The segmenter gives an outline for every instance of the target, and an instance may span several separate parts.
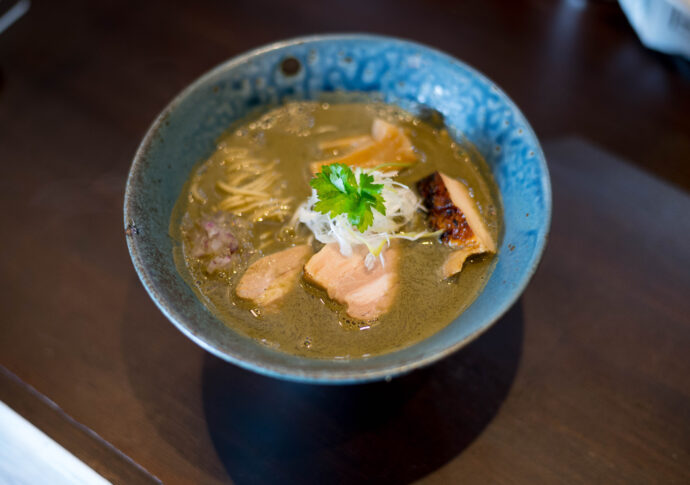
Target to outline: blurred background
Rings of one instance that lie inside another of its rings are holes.
[[[126,163],[152,119],[178,91],[206,70],[236,54],[279,39],[320,32],[372,32],[412,39],[439,48],[469,63],[493,79],[516,101],[541,137],[578,133],[683,187],[690,187],[690,164],[685,163],[690,149],[688,130],[690,68],[683,58],[661,54],[644,47],[617,2],[576,0],[466,1],[314,1],[290,2],[257,0],[224,2],[107,2],[90,3],[34,1],[28,13],[0,36],[0,67],[3,73],[2,118],[4,138],[11,132],[29,133],[27,123],[35,130],[61,130],[63,140],[74,139],[84,111],[100,115],[89,139],[80,140],[81,149],[90,151],[89,156],[109,156],[114,163]],[[104,155],[100,136],[107,137],[117,150]],[[32,106],[41,107],[41,120],[30,114]]]

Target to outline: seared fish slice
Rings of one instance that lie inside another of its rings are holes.
[[[459,248],[449,256],[441,269],[443,278],[446,278],[461,271],[465,261],[469,256],[487,252],[496,253],[496,244],[476,206],[466,186],[460,182],[440,172],[436,172],[416,183],[425,206],[428,210],[428,224],[436,230],[444,229],[441,239],[446,245]]]
[[[305,267],[305,279],[325,289],[329,297],[345,305],[347,314],[355,319],[367,321],[375,319],[387,312],[391,307],[397,294],[399,282],[398,277],[399,249],[396,243],[382,250],[385,266],[377,259],[373,267],[369,270],[364,263],[368,252],[366,246],[362,245],[353,248],[353,255],[349,257],[342,256],[338,243],[330,243],[312,257]]]
[[[251,264],[240,280],[236,288],[236,294],[241,298],[251,300],[259,306],[274,310],[285,295],[294,288],[300,273],[305,263],[312,253],[311,245],[299,245],[264,257]]]
[[[406,164],[410,165],[416,162],[417,158],[410,141],[403,129],[380,119],[373,121],[371,135],[344,138],[321,143],[320,146],[325,149],[332,148],[352,148],[349,152],[344,155],[334,158],[311,163],[310,167],[313,174],[318,173],[323,165],[338,163],[365,168],[371,168],[381,165],[381,169],[386,169],[385,163],[390,163],[390,169],[398,170],[398,164]]]

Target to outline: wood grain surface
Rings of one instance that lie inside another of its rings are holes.
[[[410,483],[690,483],[690,197],[690,74],[687,63],[644,50],[615,3],[578,1],[364,2],[254,2],[34,2],[28,14],[0,36],[0,249],[0,398],[81,459],[115,483]],[[554,186],[554,214],[550,240],[543,262],[523,297],[491,330],[468,347],[437,364],[388,383],[341,387],[296,385],[258,376],[216,359],[185,338],[158,311],[139,282],[128,257],[122,226],[122,195],[131,158],[149,123],[177,91],[210,67],[242,51],[280,38],[326,31],[366,31],[403,36],[446,50],[488,74],[514,98],[543,140]]]

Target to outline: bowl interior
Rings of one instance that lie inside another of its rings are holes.
[[[551,198],[548,173],[541,148],[529,124],[511,100],[491,81],[465,64],[433,49],[398,39],[359,35],[335,35],[310,37],[277,43],[228,61],[200,78],[174,99],[153,124],[137,152],[128,179],[125,198],[125,226],[129,228],[127,240],[134,265],[146,289],[164,314],[184,333],[207,350],[227,360],[260,373],[300,381],[334,383],[365,381],[399,374],[431,362],[465,345],[499,318],[519,296],[534,271],[542,253],[550,222]],[[173,206],[194,165],[211,154],[217,138],[226,130],[229,124],[262,107],[275,106],[287,99],[318,99],[322,93],[335,91],[371,92],[414,113],[424,106],[440,111],[454,135],[463,135],[484,154],[500,190],[504,211],[504,233],[493,272],[483,291],[466,311],[442,331],[410,347],[381,356],[343,361],[307,359],[274,351],[232,331],[209,312],[178,273],[173,260],[173,242],[167,233]]]

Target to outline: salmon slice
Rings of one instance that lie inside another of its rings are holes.
[[[358,136],[354,136],[319,142],[318,146],[320,150],[324,150],[343,149],[347,148],[354,149],[372,142],[372,137],[369,135],[360,135]]]
[[[329,297],[345,305],[347,314],[355,319],[367,321],[377,319],[391,308],[397,294],[399,285],[398,272],[400,249],[397,244],[393,243],[382,251],[385,266],[378,259],[370,270],[365,265],[365,259],[368,253],[366,246],[362,245],[353,248],[353,255],[349,257],[342,256],[338,243],[330,243],[312,257],[305,267],[305,279],[325,289]]]
[[[488,228],[466,186],[460,182],[440,172],[436,172],[417,182],[417,187],[423,199],[423,203],[428,210],[428,223],[436,230],[444,229],[441,239],[446,245],[459,248],[449,256],[441,268],[442,276],[446,278],[460,272],[467,258],[471,255],[496,252],[496,244]]]
[[[300,245],[263,257],[250,265],[240,280],[236,288],[236,294],[241,298],[249,300],[262,307],[275,308],[279,302],[288,292],[292,290],[306,261],[312,254],[312,248],[308,245]]]
[[[417,159],[410,141],[403,129],[380,119],[373,121],[371,135],[351,137],[320,143],[322,147],[349,147],[353,149],[344,155],[331,159],[314,162],[310,164],[311,171],[315,174],[319,172],[322,166],[334,163],[338,163],[365,168],[372,168],[378,166],[385,170],[387,162],[391,164],[390,168],[394,168],[399,164],[413,164]]]

